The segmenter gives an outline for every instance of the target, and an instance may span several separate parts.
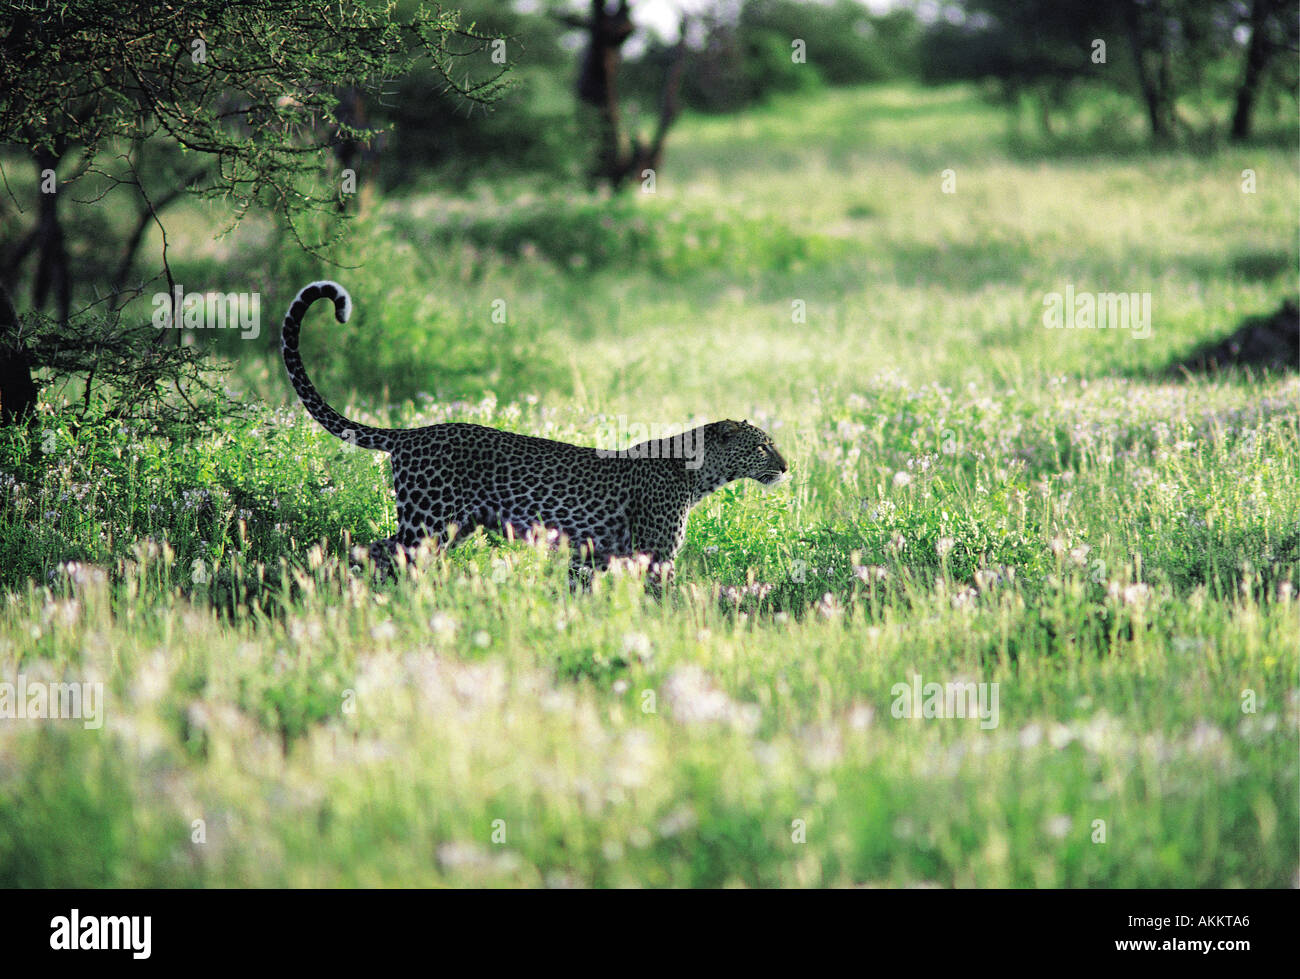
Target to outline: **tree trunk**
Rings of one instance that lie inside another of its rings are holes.
[[[587,22],[588,44],[578,84],[578,96],[581,101],[592,107],[596,115],[597,147],[593,170],[593,177],[607,180],[616,187],[623,180],[626,158],[616,83],[617,75],[621,62],[621,47],[632,33],[633,27],[626,0],[622,0],[611,8],[602,0],[592,0],[590,17]]]
[[[616,189],[630,180],[640,179],[645,170],[658,170],[668,130],[678,114],[678,96],[684,62],[686,21],[683,17],[678,48],[665,80],[656,130],[648,145],[635,135],[629,137],[623,130],[616,81],[621,62],[621,48],[634,31],[627,0],[610,5],[604,0],[592,0],[590,16],[585,21],[562,15],[563,22],[582,27],[588,34],[588,44],[577,86],[578,99],[591,108],[595,117],[597,147],[591,174],[595,180],[604,180]]]
[[[1148,14],[1155,22],[1154,26],[1144,23],[1144,14],[1135,0],[1131,0],[1124,8],[1137,78],[1146,106],[1153,140],[1160,143],[1168,140],[1172,133],[1171,110],[1172,106],[1170,54],[1163,9],[1157,2]],[[1148,63],[1147,54],[1153,47],[1159,58],[1159,63],[1154,73]]]
[[[58,213],[58,189],[51,193],[38,192],[38,209],[37,226],[39,242],[38,262],[33,289],[33,305],[38,310],[44,307],[52,291],[59,322],[66,324],[70,316],[71,295],[67,255],[63,232]],[[36,152],[38,191],[46,170],[57,172],[58,157],[45,148]]]
[[[1242,141],[1250,138],[1253,126],[1253,112],[1260,80],[1271,54],[1267,38],[1267,22],[1273,6],[1271,0],[1253,0],[1250,16],[1251,33],[1247,48],[1242,80],[1236,94],[1236,101],[1231,130],[1231,140]]]
[[[0,284],[0,425],[7,427],[17,424],[29,417],[34,410],[37,397],[37,388],[32,376],[29,358],[20,338],[18,317],[8,292]]]
[[[352,170],[354,180],[360,180],[359,171],[363,162],[372,162],[374,155],[367,143],[341,133],[334,147],[334,154],[341,172]],[[371,128],[361,88],[354,85],[340,91],[336,115],[340,122],[354,129],[365,130]],[[348,212],[352,204],[352,194],[340,191],[337,208],[340,213]],[[363,191],[371,186],[368,179],[363,186]]]

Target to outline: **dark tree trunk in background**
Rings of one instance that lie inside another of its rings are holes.
[[[624,133],[616,84],[621,61],[621,48],[634,31],[627,0],[611,4],[603,0],[592,0],[590,16],[586,19],[563,16],[563,21],[587,31],[588,41],[576,90],[580,102],[590,107],[595,116],[597,147],[591,176],[618,188],[628,181],[640,179],[645,170],[658,170],[667,134],[678,113],[678,96],[684,59],[686,24],[684,17],[676,55],[665,80],[656,130],[648,145],[634,133],[630,138]]]
[[[29,417],[35,406],[37,395],[37,388],[33,380],[28,356],[19,336],[19,323],[15,308],[6,289],[0,284],[0,425],[8,427]]]
[[[594,109],[598,128],[596,158],[593,169],[595,176],[607,179],[617,187],[625,175],[621,174],[624,150],[616,82],[621,60],[621,47],[634,31],[627,4],[624,0],[610,9],[603,0],[592,0],[590,17],[585,26],[588,33],[588,40],[577,88],[579,100]]]
[[[1158,0],[1147,10],[1140,9],[1137,0],[1129,0],[1124,9],[1137,78],[1147,110],[1152,136],[1155,141],[1163,142],[1169,139],[1173,130],[1173,103],[1171,59],[1165,9]],[[1148,57],[1149,52],[1158,56],[1154,69]]]
[[[1267,34],[1269,19],[1277,0],[1254,0],[1251,9],[1249,22],[1251,31],[1246,53],[1242,81],[1237,91],[1235,107],[1231,130],[1231,138],[1235,141],[1245,140],[1251,136],[1253,125],[1253,113],[1259,84],[1272,52]]]
[[[339,120],[354,129],[365,130],[369,129],[369,118],[361,89],[357,86],[351,86],[340,92],[336,113]],[[334,154],[341,171],[352,170],[359,184],[361,179],[360,171],[362,162],[371,163],[374,155],[367,143],[348,136],[341,136],[334,147]],[[351,194],[340,193],[338,208],[339,212],[347,212],[351,206]]]
[[[36,227],[38,246],[38,262],[33,289],[33,304],[36,309],[42,309],[53,294],[59,322],[65,323],[69,320],[71,300],[68,261],[63,231],[58,214],[58,192],[38,194],[38,214]],[[38,174],[38,188],[45,170],[57,172],[58,156],[46,149],[36,151],[36,163]]]
[[[10,291],[17,279],[21,265],[33,250],[38,255],[32,295],[34,306],[39,311],[53,295],[60,321],[66,323],[70,315],[71,291],[67,254],[57,208],[58,193],[39,193],[43,171],[57,171],[58,156],[43,147],[35,153],[38,187],[37,219],[32,230],[6,257],[8,265],[0,282],[0,425],[7,427],[33,418],[37,395],[37,387],[33,378],[31,357],[20,334],[20,324]]]

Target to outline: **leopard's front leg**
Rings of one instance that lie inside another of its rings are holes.
[[[634,539],[637,552],[649,558],[646,580],[647,588],[657,596],[661,595],[665,585],[670,584],[675,576],[675,558],[684,541],[688,509],[684,504],[679,511],[660,514],[657,519],[642,519],[633,523]]]

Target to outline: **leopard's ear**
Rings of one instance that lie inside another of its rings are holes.
[[[727,420],[722,423],[722,432],[724,439],[729,439],[733,437],[742,430],[742,425],[733,420]]]

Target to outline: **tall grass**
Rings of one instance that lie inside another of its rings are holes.
[[[303,356],[332,402],[365,420],[414,425],[458,418],[593,445],[619,426],[745,417],[771,432],[794,470],[787,488],[730,485],[693,512],[675,586],[656,600],[633,573],[599,575],[589,592],[570,590],[563,555],[481,536],[380,583],[348,569],[350,547],[392,532],[387,462],[326,436],[291,399],[268,328],[257,342],[226,341],[240,408],[209,438],[163,440],[95,419],[76,425],[53,393],[43,404],[41,471],[20,439],[0,445],[0,679],[104,683],[104,723],[0,719],[0,883],[15,885],[629,885],[1284,886],[1297,875],[1297,574],[1300,570],[1300,386],[1292,375],[1165,382],[1155,372],[1198,340],[1272,307],[1294,286],[1297,179],[1290,154],[1259,147],[1213,155],[1017,159],[1000,150],[997,115],[966,92],[839,92],[679,127],[655,194],[613,201],[515,187],[386,201],[358,221],[346,270],[312,266],[254,227],[213,246],[199,211],[175,232],[186,287],[261,290],[267,324],[302,283],[327,273],[352,289],[358,311],[346,327],[313,310]],[[1152,292],[1152,332],[1045,330],[1042,296],[1069,283],[1080,290]],[[996,717],[895,717],[914,682],[997,684]],[[1241,193],[1241,170],[1257,172],[1257,194]],[[942,193],[942,170],[955,170],[956,194]]]

